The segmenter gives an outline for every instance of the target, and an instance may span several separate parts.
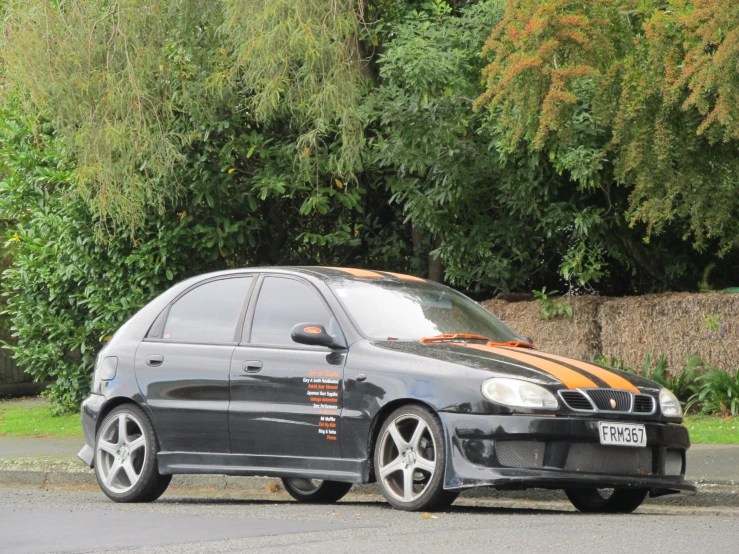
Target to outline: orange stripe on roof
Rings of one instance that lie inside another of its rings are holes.
[[[616,373],[589,363],[553,354],[545,353],[537,351],[537,355],[571,365],[589,373],[605,382],[610,386],[617,389],[621,389],[639,393],[639,389],[627,380]]]
[[[390,275],[399,279],[411,281],[424,282],[426,282],[426,280],[418,277],[409,275],[390,272],[384,271],[385,274]]]
[[[587,388],[597,388],[597,384],[587,377],[571,369],[556,363],[533,356],[532,355],[499,347],[493,347],[479,344],[465,343],[464,346],[496,354],[523,362],[549,374],[561,381],[568,389],[573,389],[582,387]]]
[[[385,277],[381,274],[374,271],[365,270],[363,269],[351,268],[331,267],[327,267],[327,269],[332,269],[344,272],[352,275],[356,277],[371,278],[377,278],[384,279]]]

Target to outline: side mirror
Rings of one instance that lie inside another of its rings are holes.
[[[336,341],[334,337],[328,334],[323,325],[309,323],[301,323],[294,326],[291,333],[292,340],[297,343],[306,345],[331,347],[342,347]]]

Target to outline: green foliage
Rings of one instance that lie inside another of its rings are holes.
[[[663,353],[660,357],[655,367],[650,369],[648,374],[648,378],[671,391],[687,409],[690,399],[695,393],[698,386],[700,374],[705,370],[705,364],[700,357],[695,355],[689,356],[684,367],[676,371],[668,372],[666,357]],[[648,360],[645,365],[649,365]]]
[[[706,366],[706,372],[697,378],[698,386],[694,389],[694,393],[690,400],[690,404],[699,406],[702,413],[719,413],[725,416],[739,414],[739,372],[736,363],[728,351],[724,342],[725,338],[728,334],[728,325],[721,315],[714,314],[705,316],[706,340],[718,341],[725,356],[729,370],[711,366]]]
[[[739,374],[735,372],[729,372],[719,368],[712,367],[704,374],[697,378],[698,387],[690,401],[691,405],[697,404],[703,413],[718,413],[724,416],[734,416],[739,415]]]
[[[50,0],[28,0],[8,5],[2,56],[8,85],[28,103],[27,111],[34,111],[51,121],[62,142],[66,155],[76,160],[70,177],[74,185],[73,190],[80,194],[99,218],[110,218],[113,223],[130,231],[141,227],[152,207],[160,211],[178,191],[174,170],[184,160],[183,149],[193,137],[174,128],[178,107],[185,105],[204,107],[205,98],[202,92],[194,96],[187,82],[209,71],[212,62],[208,58],[220,20],[219,3],[188,0],[124,0],[108,3],[91,0],[66,1]]]
[[[272,0],[268,2],[253,0],[226,0],[224,29],[233,45],[233,60],[227,69],[229,77],[244,91],[248,105],[262,123],[283,118],[298,134],[295,144],[297,157],[309,177],[320,164],[342,178],[354,176],[361,167],[360,156],[364,146],[364,122],[359,107],[368,87],[367,60],[359,40],[365,3],[357,0],[337,0],[330,2],[319,0]]]
[[[540,315],[543,320],[551,319],[564,318],[571,320],[573,317],[573,309],[571,303],[556,299],[551,297],[560,293],[555,290],[547,292],[545,287],[540,291],[533,290],[533,294],[539,305]]]
[[[711,251],[715,260],[735,251],[739,241],[739,196],[735,178],[739,165],[736,121],[729,115],[737,104],[734,65],[739,48],[736,36],[723,30],[739,16],[739,10],[720,1],[655,1],[591,0],[586,2],[509,0],[504,17],[485,44],[487,87],[476,104],[485,111],[492,143],[503,154],[543,152],[556,171],[569,181],[573,196],[597,192],[607,203],[589,200],[597,220],[586,247],[573,234],[574,244],[564,257],[561,270],[566,277],[574,269],[586,282],[601,279],[607,258],[642,270],[666,284],[685,288],[679,277],[687,271],[685,264],[674,263],[666,272],[653,262],[674,235],[691,241],[697,252]]]
[[[499,156],[490,152],[488,138],[480,132],[484,119],[473,111],[473,101],[482,91],[479,77],[482,66],[478,53],[490,29],[503,15],[504,3],[498,0],[472,3],[461,10],[442,10],[429,3],[395,14],[395,20],[382,29],[380,40],[384,47],[377,60],[380,84],[370,95],[365,105],[372,118],[374,164],[386,175],[393,201],[402,205],[408,219],[426,237],[445,264],[447,280],[457,285],[504,290],[526,286],[533,275],[540,270],[550,248],[556,249],[568,240],[567,223],[581,207],[560,197],[561,184],[539,157]]]
[[[715,263],[711,263],[706,266],[703,272],[702,278],[698,285],[698,290],[703,293],[707,292],[711,292],[713,290],[708,280],[710,276],[711,270],[712,272],[716,265]]]
[[[13,349],[19,364],[38,380],[56,379],[49,392],[55,410],[74,410],[89,390],[93,364],[103,337],[112,333],[141,306],[180,279],[203,272],[231,267],[279,263],[339,265],[348,260],[385,267],[406,268],[410,246],[403,240],[395,212],[383,212],[384,203],[370,191],[359,195],[360,203],[370,208],[368,217],[342,203],[342,192],[331,198],[330,213],[304,218],[298,209],[311,192],[308,187],[296,185],[285,165],[286,149],[255,129],[248,119],[182,120],[182,124],[192,125],[204,139],[190,142],[185,162],[176,171],[182,190],[172,211],[161,215],[156,209],[146,213],[146,223],[133,240],[128,233],[113,235],[96,231],[106,226],[80,197],[69,193],[74,186],[74,165],[66,159],[62,141],[53,135],[50,124],[24,121],[10,108],[0,112],[0,165],[3,179],[0,183],[0,211],[8,221],[7,244],[15,263],[5,272],[3,285],[15,343]],[[328,239],[312,243],[307,233]]]
[[[211,239],[204,235],[189,248],[185,248],[188,218],[163,218],[150,225],[137,246],[124,235],[103,239],[93,233],[90,224],[95,221],[85,203],[78,197],[67,198],[73,168],[60,157],[61,150],[52,135],[32,133],[19,122],[6,117],[0,139],[2,162],[9,174],[0,184],[0,210],[15,223],[6,236],[15,262],[4,274],[7,313],[12,317],[15,358],[37,380],[56,379],[48,390],[55,411],[74,410],[89,390],[92,366],[103,337],[114,331],[137,309],[170,284],[175,275],[181,276],[199,270],[198,262]]]

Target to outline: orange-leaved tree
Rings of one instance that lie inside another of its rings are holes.
[[[602,190],[609,207],[603,214],[612,218],[613,228],[625,233],[625,225],[644,226],[644,239],[667,230],[693,242],[696,248],[716,248],[721,255],[739,246],[739,186],[735,178],[739,165],[739,6],[719,0],[584,0],[510,0],[504,18],[492,32],[482,53],[490,61],[484,72],[486,90],[476,105],[487,110],[494,143],[504,154],[524,149],[546,152],[554,167],[581,189]]]

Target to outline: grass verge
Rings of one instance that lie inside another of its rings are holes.
[[[739,417],[733,418],[727,418],[715,416],[696,416],[688,416],[684,422],[690,433],[691,443],[696,444],[739,444]]]
[[[58,416],[52,415],[48,404],[36,402],[2,402],[0,406],[0,436],[15,436],[38,437],[46,436],[63,437],[75,437],[83,435],[79,414],[70,414]]]

